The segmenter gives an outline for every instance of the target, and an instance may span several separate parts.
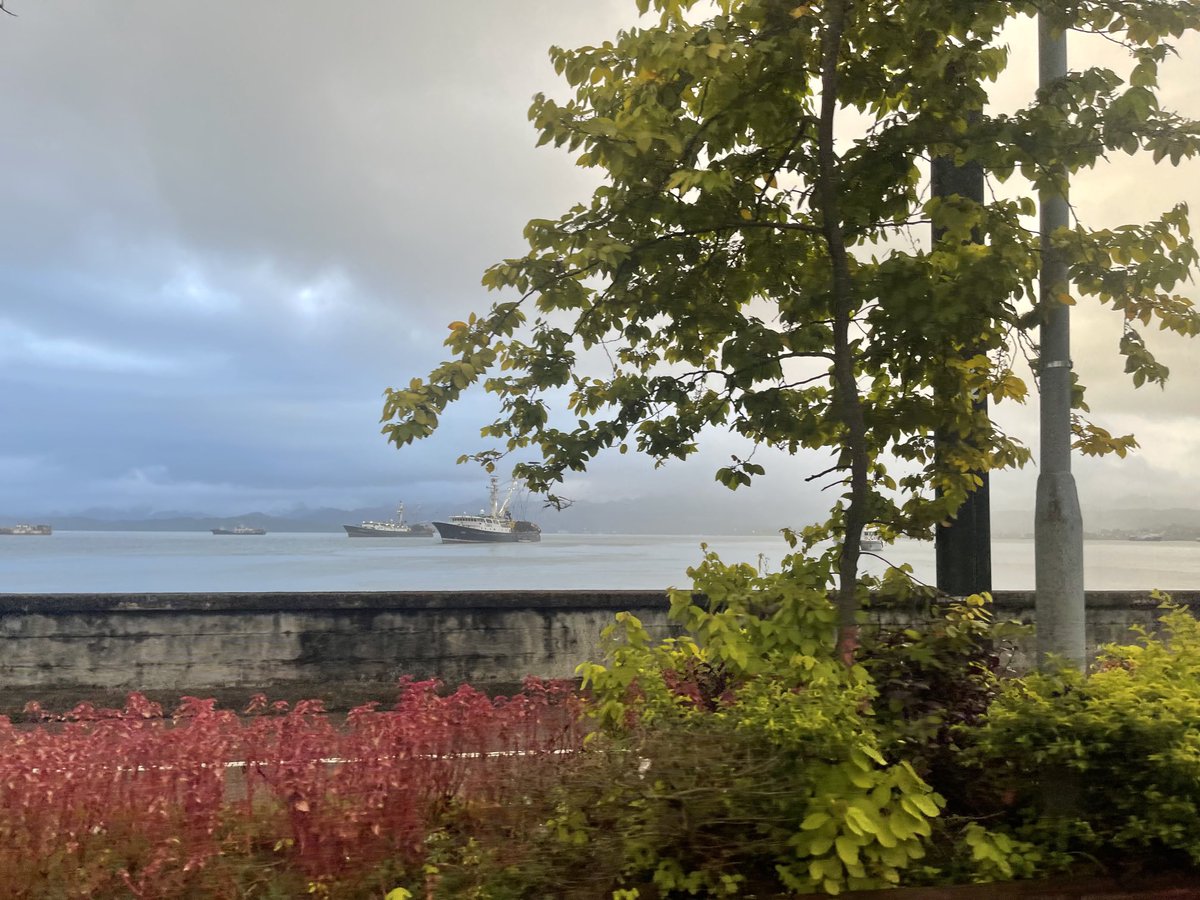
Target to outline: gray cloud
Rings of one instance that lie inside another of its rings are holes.
[[[525,115],[532,93],[564,91],[546,59],[549,44],[578,45],[608,38],[634,14],[629,0],[320,4],[304,0],[208,5],[171,0],[127,0],[121,4],[9,2],[20,17],[0,22],[0,161],[0,420],[0,511],[70,510],[102,505],[242,512],[251,507],[381,504],[422,485],[427,497],[478,486],[479,472],[452,465],[459,452],[477,448],[492,401],[473,396],[452,412],[434,440],[397,452],[379,437],[380,392],[436,365],[446,324],[489,302],[478,281],[487,264],[522,251],[521,228],[530,217],[555,215],[586,195],[593,182],[564,152],[539,149]],[[1185,449],[1200,440],[1194,348],[1169,345],[1175,383],[1169,392],[1129,392],[1112,354],[1116,322],[1079,311],[1076,352],[1098,408],[1110,409],[1114,430],[1135,425],[1148,437],[1141,459],[1120,476],[1143,492],[1193,484]],[[1170,172],[1126,165],[1082,179],[1075,192],[1082,213],[1103,224],[1154,215],[1175,199],[1196,199],[1196,165]],[[706,460],[657,470],[629,458],[605,460],[572,488],[581,497],[598,498],[667,491],[716,491],[711,470],[737,448],[716,438]],[[818,508],[826,499],[801,481],[817,461],[771,459],[768,491],[800,509]],[[1200,97],[1183,61],[1166,80],[1168,99],[1200,117]],[[1030,68],[1019,69],[1002,91],[1013,105],[1030,94]],[[1036,410],[1002,412],[1032,444]],[[1086,462],[1081,479],[1102,486],[1115,470]],[[1032,45],[1021,31],[1012,46],[1024,67]],[[1025,491],[1024,476],[1011,476],[1014,495]]]

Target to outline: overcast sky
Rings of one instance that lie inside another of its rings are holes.
[[[589,194],[593,181],[564,152],[538,148],[525,114],[534,92],[563,92],[545,52],[551,44],[574,46],[605,40],[635,15],[634,0],[543,0],[319,3],[308,0],[202,3],[174,0],[7,0],[17,17],[0,21],[0,519],[106,508],[234,514],[309,506],[367,506],[484,492],[480,471],[453,463],[461,452],[480,448],[485,401],[473,398],[451,414],[434,440],[396,451],[378,433],[382,390],[424,374],[443,357],[445,324],[491,302],[478,283],[488,264],[524,251],[521,229],[530,217],[554,217]],[[1114,354],[1121,322],[1076,311],[1074,355],[1100,422],[1114,431],[1136,430],[1145,449],[1122,463],[1078,463],[1083,506],[1199,505],[1200,347],[1169,341],[1164,356],[1174,373],[1168,391],[1129,389]],[[1114,225],[1151,217],[1181,199],[1200,211],[1200,163],[1156,169],[1120,162],[1075,182],[1072,196],[1087,225]],[[593,500],[679,490],[721,492],[711,478],[733,444],[718,438],[708,459],[655,471],[630,457],[606,460],[565,493]],[[1200,118],[1199,42],[1191,41],[1163,79],[1165,101]],[[769,491],[794,497],[797,509],[817,509],[828,500],[802,481],[810,461],[773,461]],[[1031,31],[1013,31],[1016,73],[997,96],[1012,107],[1025,101],[1034,86]],[[1032,508],[1033,471],[997,478],[994,504],[1003,509]],[[1036,450],[1036,408],[1001,415]],[[1072,47],[1073,66],[1109,49]]]

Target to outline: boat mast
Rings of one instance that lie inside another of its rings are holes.
[[[491,517],[498,518],[501,514],[499,504],[499,489],[498,478],[493,474],[490,479],[490,486],[489,490],[490,500],[490,513]]]

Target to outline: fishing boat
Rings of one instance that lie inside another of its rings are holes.
[[[879,532],[869,529],[863,532],[860,541],[860,550],[867,552],[879,552],[885,550],[885,544]]]
[[[240,524],[231,528],[227,527],[219,527],[211,529],[213,535],[266,535],[266,529]]]
[[[392,520],[378,521],[364,521],[357,525],[342,525],[349,537],[410,538],[431,537],[436,533],[433,527],[427,524],[420,524],[410,525],[404,522],[404,504],[400,503],[397,510],[397,518]]]
[[[0,527],[0,535],[21,535],[30,536],[35,535],[46,536],[52,534],[52,529],[50,525],[44,524],[29,524],[24,523],[16,525]]]
[[[503,500],[500,499],[500,489],[498,479],[493,476],[490,482],[490,508],[477,515],[466,514],[451,516],[447,522],[434,521],[433,526],[437,531],[443,543],[488,543],[537,542],[541,540],[541,531],[538,525],[530,521],[513,519],[508,508],[518,483],[512,482]]]

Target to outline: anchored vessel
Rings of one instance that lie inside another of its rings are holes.
[[[12,526],[0,527],[0,535],[48,535],[52,534],[52,529],[50,525],[44,524],[27,524],[23,523]]]
[[[868,552],[878,552],[885,550],[885,545],[881,536],[877,531],[871,530],[865,530],[862,534],[860,541],[860,550]]]
[[[541,530],[534,522],[513,519],[507,508],[517,486],[516,481],[510,486],[502,502],[499,497],[499,486],[497,478],[493,476],[490,482],[490,510],[478,515],[458,515],[449,517],[449,522],[432,522],[443,543],[518,542],[536,542],[541,540]]]
[[[231,528],[218,527],[211,530],[214,535],[263,535],[267,533],[265,529],[240,524]]]
[[[404,522],[404,506],[402,502],[398,507],[396,520],[376,521],[365,521],[357,525],[342,525],[349,537],[380,537],[399,538],[430,537],[435,534],[434,528],[427,524],[421,524],[409,525]]]

